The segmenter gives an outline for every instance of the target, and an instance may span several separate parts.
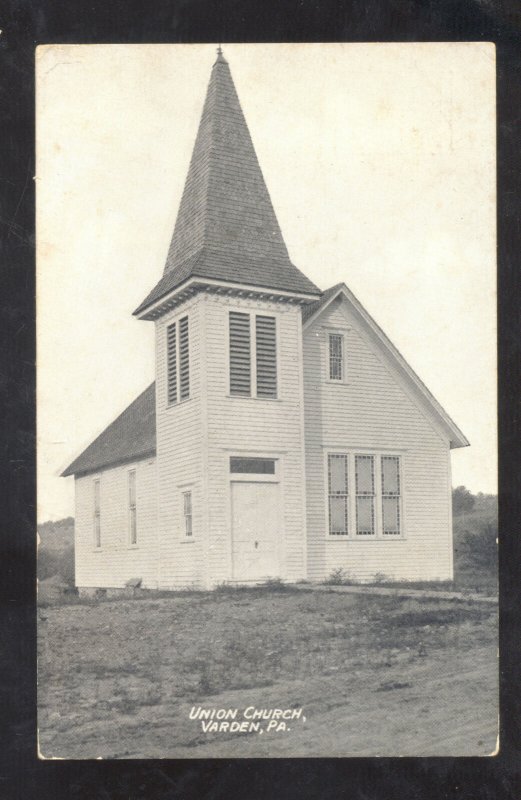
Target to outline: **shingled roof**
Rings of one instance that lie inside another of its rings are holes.
[[[220,52],[213,68],[180,206],[162,278],[133,314],[139,314],[150,305],[192,277],[197,277],[305,294],[320,294],[319,290],[290,260],[257,158],[227,62]]]
[[[155,383],[153,383],[132,402],[63,472],[62,476],[76,475],[91,472],[118,464],[154,455],[156,451]]]

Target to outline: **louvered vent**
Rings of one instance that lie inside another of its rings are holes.
[[[276,324],[275,317],[256,315],[256,365],[257,397],[277,397],[277,391],[276,337]]]
[[[177,403],[177,327],[175,322],[167,327],[167,388],[168,404]]]
[[[179,350],[180,372],[180,400],[188,399],[190,391],[189,368],[189,340],[188,317],[183,317],[179,323]]]
[[[230,395],[251,396],[251,358],[250,335],[250,319],[249,314],[237,312],[229,312],[230,365]]]

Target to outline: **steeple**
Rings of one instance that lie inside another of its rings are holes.
[[[212,70],[202,114],[162,279],[134,314],[140,314],[151,304],[191,278],[195,277],[317,296],[321,291],[291,263],[257,158],[227,62],[220,46]]]

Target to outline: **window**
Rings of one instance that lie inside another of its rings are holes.
[[[250,340],[250,318],[248,313],[230,312],[229,317],[230,359],[230,394],[247,396],[251,396],[251,363]]]
[[[371,455],[355,455],[355,462],[356,490],[356,534],[359,536],[371,536],[375,534],[374,517],[374,457]]]
[[[275,316],[255,315],[252,326],[252,315],[241,312],[229,312],[230,386],[230,394],[234,396],[255,396],[259,398],[277,398],[277,366],[276,321]]]
[[[258,458],[230,457],[230,472],[235,473],[271,474],[271,476],[275,474],[275,459]]]
[[[177,391],[177,323],[173,323],[167,327],[167,386],[168,404],[176,403],[178,398]]]
[[[383,456],[381,462],[382,496],[382,534],[385,536],[400,536],[400,487],[399,458],[392,456]]]
[[[344,368],[343,363],[343,335],[330,333],[329,336],[329,380],[335,380],[342,381],[344,376],[343,373]]]
[[[188,492],[183,492],[183,509],[185,525],[185,536],[190,537],[192,536],[192,495],[191,491],[186,491]]]
[[[136,501],[136,471],[133,470],[128,473],[128,493],[129,515],[129,539],[130,545],[137,545],[137,524]]]
[[[170,405],[189,398],[190,392],[189,351],[189,330],[188,317],[184,316],[179,322],[179,336],[178,332],[178,323],[174,322],[167,327],[167,398]]]
[[[329,531],[330,535],[348,535],[348,456],[344,454],[329,454],[328,459],[328,491],[329,513]]]
[[[188,399],[190,386],[189,377],[189,340],[188,317],[185,317],[180,320],[179,327],[179,348],[180,376],[179,380],[180,388],[180,400]]]
[[[403,523],[401,485],[401,456],[370,453],[327,453],[327,500],[328,534],[335,537],[342,536],[360,540],[371,538],[382,539],[403,537]]]
[[[101,548],[101,537],[100,514],[100,480],[98,479],[94,481],[94,543],[96,548]]]
[[[257,397],[268,397],[275,398],[277,394],[276,337],[276,322],[274,317],[256,315],[256,371],[257,393]]]

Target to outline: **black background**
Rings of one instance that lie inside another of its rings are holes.
[[[520,382],[521,366],[520,296],[521,222],[521,5],[518,0],[355,0],[351,2],[243,0],[107,0],[100,2],[69,0],[0,1],[0,320],[2,324],[0,378],[3,404],[1,445],[2,533],[1,563],[2,659],[0,678],[0,713],[7,736],[0,752],[0,798],[91,798],[131,800],[203,798],[342,798],[457,798],[473,800],[521,797],[521,704],[518,679],[520,602],[519,581],[521,502]],[[495,758],[319,759],[71,762],[36,759],[35,492],[35,400],[34,49],[40,43],[178,43],[221,42],[373,41],[493,41],[497,44],[498,108],[498,234],[500,501],[501,752]]]

